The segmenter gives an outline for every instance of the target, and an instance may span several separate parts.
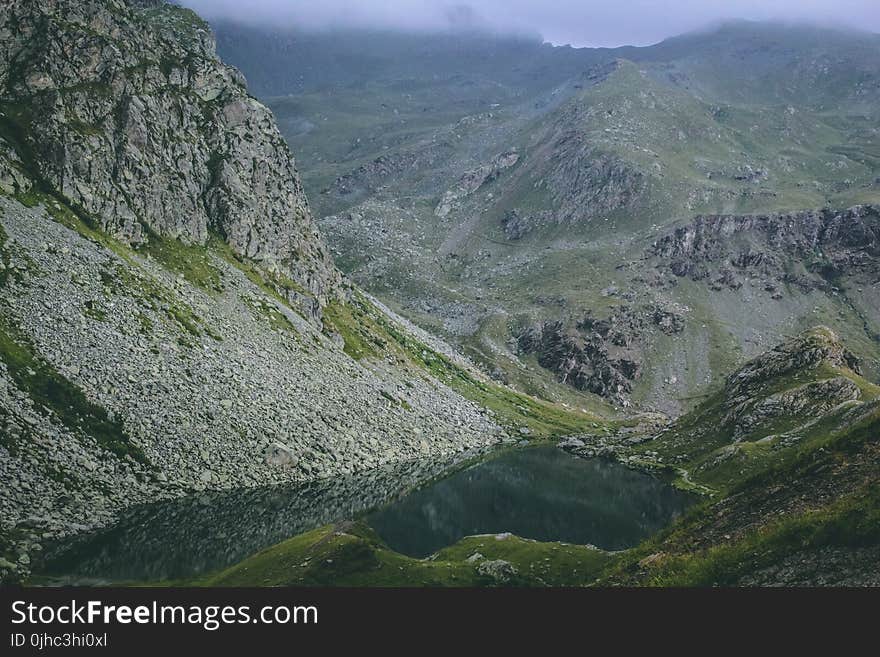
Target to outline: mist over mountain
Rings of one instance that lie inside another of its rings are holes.
[[[503,34],[536,34],[553,43],[592,46],[644,45],[724,20],[741,19],[764,21],[772,20],[846,26],[869,31],[880,31],[880,12],[873,0],[844,0],[832,3],[825,0],[729,0],[722,3],[697,0],[673,0],[661,3],[650,0],[627,0],[623,2],[608,2],[601,0],[557,0],[551,3],[534,0],[473,0],[466,2],[439,0],[332,0],[318,3],[299,0],[260,0],[243,4],[232,0],[183,0],[182,4],[192,7],[211,20],[230,19],[240,23],[264,26],[288,26],[307,31],[345,30],[350,29],[387,30],[422,33],[473,30]]]

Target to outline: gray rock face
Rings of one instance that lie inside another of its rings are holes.
[[[856,206],[840,212],[824,211],[805,211],[787,214],[751,215],[718,215],[702,216],[659,240],[651,249],[651,254],[660,257],[676,276],[687,276],[695,280],[710,279],[729,287],[742,284],[735,272],[750,272],[771,276],[782,272],[785,256],[796,256],[808,262],[812,259],[811,269],[827,278],[842,274],[852,274],[855,270],[877,271],[877,258],[880,253],[880,208],[869,206]],[[797,283],[789,273],[787,282]]]
[[[745,396],[754,396],[755,387],[775,377],[783,376],[799,370],[813,368],[825,363],[838,367],[845,367],[856,373],[860,373],[860,365],[858,360],[840,341],[837,335],[829,329],[824,327],[817,328],[794,337],[749,362],[728,377],[725,388],[728,396],[733,400]]]
[[[276,466],[280,468],[290,468],[296,466],[296,459],[292,450],[287,446],[277,442],[273,442],[266,448],[265,460],[268,465],[272,466]]]
[[[836,377],[822,381],[814,382],[757,400],[738,400],[723,419],[723,424],[732,431],[734,439],[738,441],[767,426],[776,418],[810,413],[819,416],[842,404],[859,400],[861,394],[857,385],[845,377]]]
[[[489,578],[496,584],[505,584],[510,582],[517,574],[516,568],[507,560],[489,560],[480,562],[477,567],[477,571],[479,575]]]
[[[515,166],[519,160],[519,155],[514,149],[502,153],[493,158],[491,162],[465,172],[451,189],[447,190],[435,210],[435,215],[442,218],[448,216],[460,200],[479,190],[482,186],[498,177],[506,170]]]
[[[520,353],[535,353],[540,365],[556,373],[560,381],[579,389],[592,392],[615,402],[626,404],[642,368],[642,350],[646,332],[655,329],[667,335],[679,334],[684,330],[685,318],[680,310],[673,306],[652,305],[644,307],[624,305],[606,318],[597,318],[588,313],[577,321],[557,320],[526,328],[517,336],[517,347]]]
[[[6,4],[0,20],[0,91],[3,109],[0,151],[0,187],[24,192],[32,180],[54,189],[117,238],[129,243],[144,242],[152,233],[203,245],[212,233],[223,238],[238,255],[257,261],[266,271],[290,278],[320,301],[336,292],[340,278],[314,226],[293,159],[268,109],[248,95],[242,74],[216,59],[214,39],[207,25],[191,11],[159,2],[122,2],[118,0],[14,0]]]

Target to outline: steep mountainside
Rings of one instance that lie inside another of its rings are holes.
[[[470,362],[341,279],[318,235],[292,159],[269,110],[248,95],[241,74],[217,60],[208,27],[190,11],[159,2],[61,1],[10,3],[0,18],[0,154],[0,481],[0,577],[14,579],[26,575],[45,542],[103,525],[128,506],[203,490],[238,488],[337,476],[418,458],[446,459],[499,442],[510,432],[544,435],[578,430],[598,419],[584,412],[550,406],[489,382]]]
[[[74,3],[63,0],[36,3],[23,0],[9,4],[0,19],[2,118],[0,174],[5,192],[27,193],[31,187],[59,194],[65,201],[95,219],[102,230],[133,246],[148,241],[151,234],[203,245],[212,233],[220,236],[239,255],[259,262],[269,273],[291,279],[309,295],[325,300],[335,295],[340,278],[315,230],[292,158],[268,110],[248,95],[242,75],[216,58],[213,38],[207,25],[192,12],[157,2],[140,2],[132,9],[121,1]]]
[[[793,333],[822,322],[841,334],[864,361],[868,378],[880,375],[877,308],[878,275],[870,234],[880,197],[880,136],[877,113],[880,78],[880,35],[807,26],[734,22],[644,48],[588,49],[541,47],[541,58],[553,71],[542,85],[534,81],[534,46],[508,40],[504,58],[478,58],[479,46],[463,40],[455,57],[426,36],[417,56],[395,67],[381,54],[407,48],[406,38],[387,35],[361,41],[364,61],[381,60],[357,69],[358,77],[328,92],[333,69],[304,73],[297,88],[280,82],[266,91],[287,139],[302,152],[321,225],[343,271],[418,323],[443,333],[500,379],[543,397],[584,405],[597,395],[614,403],[680,413],[739,363]],[[677,232],[722,216],[711,267],[657,250]],[[327,34],[310,37],[311,59],[332,61],[339,48]],[[285,54],[267,50],[263,65],[252,56],[240,64],[256,72],[278,68]],[[792,225],[774,237],[756,224],[755,217]],[[840,224],[812,240],[817,216]],[[481,63],[472,74],[460,61],[468,53]],[[852,266],[826,248],[853,254]],[[851,228],[858,244],[839,241]],[[488,74],[499,82],[491,89],[481,83]]]

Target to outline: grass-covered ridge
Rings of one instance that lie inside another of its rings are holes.
[[[821,583],[820,576],[830,582],[846,582],[845,577],[871,577],[871,566],[858,562],[866,552],[880,550],[880,499],[876,485],[880,472],[880,406],[872,401],[846,425],[824,432],[752,476],[745,476],[722,498],[696,507],[682,520],[626,554],[602,576],[605,583],[617,583],[686,586],[728,585],[760,581],[757,574],[778,568],[780,564],[801,562],[787,575],[793,584]],[[834,554],[843,555],[843,565],[828,560]]]
[[[594,548],[557,543],[541,543],[506,535],[489,535],[468,537],[426,559],[414,559],[388,549],[369,527],[362,523],[343,523],[322,527],[290,539],[259,553],[232,567],[184,584],[203,586],[482,586],[502,585],[525,586],[586,585],[592,583],[601,569],[612,559],[612,555]],[[511,567],[498,576],[491,575],[483,562],[505,560]]]
[[[680,418],[655,438],[635,446],[620,446],[618,452],[631,461],[680,472],[682,485],[721,493],[728,492],[746,478],[788,461],[800,449],[821,444],[830,433],[847,426],[853,413],[880,397],[880,388],[854,372],[855,361],[834,333],[823,327],[817,327],[797,336],[750,362],[729,376],[725,385],[705,399],[696,409]]]

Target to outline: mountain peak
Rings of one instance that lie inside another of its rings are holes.
[[[762,386],[776,379],[792,376],[798,373],[814,369],[824,364],[834,368],[842,368],[857,374],[861,371],[859,359],[847,349],[836,333],[826,326],[817,326],[789,338],[769,351],[750,361],[737,371],[728,377],[727,388],[729,395],[736,397],[756,386]]]

